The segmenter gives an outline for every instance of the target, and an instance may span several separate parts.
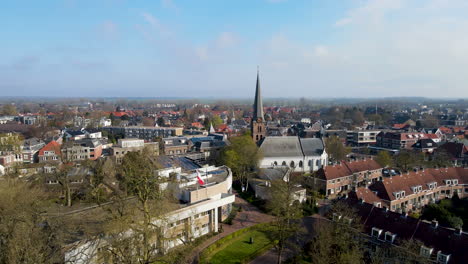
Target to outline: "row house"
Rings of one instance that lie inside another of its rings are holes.
[[[386,178],[382,181],[379,181],[367,187],[359,187],[354,193],[350,194],[356,198],[379,207],[387,208],[392,211],[405,212],[418,211],[424,206],[442,199],[450,198],[456,193],[461,198],[468,197],[468,168],[455,167],[449,168],[432,168],[413,171],[399,175]]]
[[[383,179],[382,169],[384,168],[373,159],[363,159],[365,160],[347,161],[343,161],[338,164],[329,166],[319,169],[314,177],[314,181],[316,182],[319,189],[324,190],[328,198],[336,197],[341,194],[344,194],[361,186],[366,186],[375,182]]]
[[[468,258],[468,253],[467,249],[468,241],[468,233],[459,228],[456,229],[440,226],[437,221],[430,221],[413,218],[405,214],[400,214],[383,208],[379,208],[371,204],[359,202],[359,201],[351,198],[344,200],[347,204],[356,214],[356,220],[363,225],[363,236],[367,250],[370,257],[381,252],[378,250],[382,248],[397,247],[402,248],[408,240],[414,240],[419,242],[417,247],[410,252],[422,262],[427,263],[454,264],[459,263],[465,263]],[[333,221],[339,221],[343,223],[346,217],[341,217],[337,212],[333,216]]]

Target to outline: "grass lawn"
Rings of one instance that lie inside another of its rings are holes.
[[[240,263],[241,260],[272,243],[264,231],[258,230],[253,230],[231,240],[227,242],[228,244],[213,254],[207,263],[216,264]],[[251,237],[253,237],[255,243],[251,244],[249,243]]]

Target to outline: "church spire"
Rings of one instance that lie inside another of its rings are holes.
[[[257,74],[256,91],[255,96],[254,107],[253,120],[258,120],[260,117],[262,121],[264,120],[263,107],[261,95],[260,85],[259,72],[259,68],[257,65]]]

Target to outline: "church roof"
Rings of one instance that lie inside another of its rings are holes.
[[[305,156],[309,156],[320,155],[323,153],[325,147],[324,146],[323,140],[319,138],[301,138],[300,140],[303,152]]]
[[[261,94],[260,82],[259,75],[259,71],[257,71],[257,75],[256,90],[255,96],[254,107],[253,120],[258,120],[256,119],[261,118],[263,121],[264,119],[263,106]]]
[[[324,145],[322,139],[318,138],[301,138],[294,136],[282,136],[278,137],[266,137],[261,144],[260,149],[264,157],[291,157],[314,156],[321,155],[324,150]]]

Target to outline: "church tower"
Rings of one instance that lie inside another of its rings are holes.
[[[256,88],[255,99],[253,108],[253,116],[251,124],[251,133],[254,141],[258,144],[266,135],[266,130],[264,117],[262,100],[261,95],[259,75],[259,71],[257,67],[257,77]]]

